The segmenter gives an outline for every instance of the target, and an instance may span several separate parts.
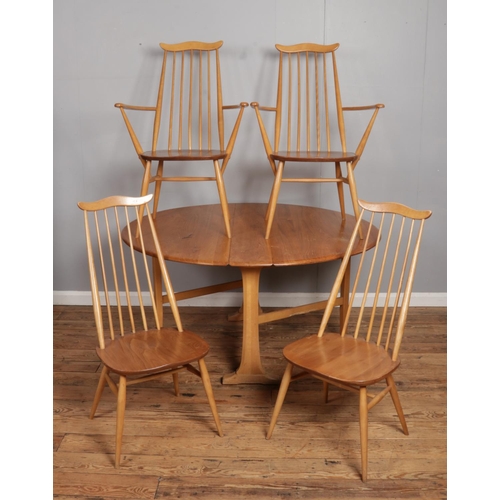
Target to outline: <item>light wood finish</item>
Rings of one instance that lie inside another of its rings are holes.
[[[141,196],[146,195],[150,184],[155,183],[153,215],[157,212],[162,182],[215,181],[218,190],[227,236],[231,238],[231,232],[227,198],[223,176],[234,147],[244,109],[249,103],[242,102],[237,105],[224,105],[223,100],[219,51],[224,42],[220,41],[211,43],[190,41],[176,44],[159,43],[163,53],[163,59],[156,106],[134,106],[121,103],[114,104],[121,112],[135,149],[144,168],[144,173],[140,192]],[[126,111],[147,111],[154,112],[153,132],[151,150],[145,152]],[[214,175],[164,175],[165,162],[192,162],[209,161],[213,163]],[[230,110],[239,110],[227,143],[225,139],[224,113]],[[165,140],[160,141],[161,131]],[[157,165],[154,173],[153,164]]]
[[[350,294],[345,320],[335,332],[325,333],[344,279],[344,273],[350,265],[351,250],[360,242],[357,226],[354,230],[326,306],[318,333],[296,340],[284,348],[283,353],[288,363],[282,382],[266,438],[270,439],[291,380],[308,374],[324,382],[325,400],[328,400],[328,386],[333,385],[340,388],[359,392],[359,411],[361,454],[361,479],[367,481],[368,466],[368,411],[390,393],[404,432],[408,435],[408,429],[392,374],[397,370],[400,364],[399,353],[404,334],[417,262],[425,220],[431,216],[430,211],[412,209],[396,203],[372,203],[360,201],[361,217],[366,214],[370,224],[365,233],[369,239],[372,229],[378,227],[380,237],[372,250],[365,248],[360,255]],[[386,387],[375,394],[366,392],[368,388],[381,381],[386,381]],[[360,295],[360,306],[357,310],[353,306],[356,294]],[[294,368],[299,369],[299,376],[291,376]]]
[[[335,53],[340,44],[323,45],[304,43],[288,46],[276,44],[279,55],[279,70],[276,107],[261,106],[256,101],[250,104],[255,110],[265,149],[270,165],[274,173],[274,181],[266,214],[266,239],[270,237],[277,203],[282,182],[316,183],[336,183],[341,214],[345,218],[345,209],[343,185],[348,184],[355,217],[359,219],[358,198],[354,170],[362,155],[379,110],[385,106],[383,104],[349,107],[343,106],[341,96]],[[344,117],[344,113],[352,111],[372,111],[369,121],[355,151],[348,152]],[[326,176],[317,176],[319,170],[310,165],[306,167],[305,172],[315,172],[316,176],[307,173],[299,177],[284,177],[284,171],[286,162],[325,163],[334,164],[334,172]],[[274,139],[272,143],[260,111],[275,112],[274,129]],[[345,174],[341,171],[345,164]],[[334,113],[334,118],[330,116],[330,112]]]
[[[177,372],[187,370],[201,377],[218,432],[222,437],[222,430],[207,370],[203,359],[209,352],[209,345],[197,334],[183,329],[171,282],[163,260],[157,263],[170,305],[176,327],[162,328],[154,293],[152,269],[145,252],[142,229],[147,226],[152,245],[160,252],[160,247],[149,208],[147,204],[153,198],[152,194],[139,198],[115,196],[94,202],[83,202],[77,203],[84,213],[85,229],[93,308],[97,331],[98,345],[96,351],[103,367],[89,416],[93,419],[107,382],[117,399],[116,425],[115,468],[120,468],[122,440],[124,429],[127,386],[150,380],[172,373],[176,395],[179,393]],[[124,244],[120,235],[122,228],[136,243],[139,253]],[[130,224],[131,220],[137,220],[141,208],[146,210],[146,216],[140,226],[135,228],[133,233]],[[139,314],[134,314],[132,306],[135,298],[139,303]],[[198,361],[200,372],[190,365]],[[147,300],[153,305],[147,308]],[[112,375],[119,378],[114,381]],[[138,237],[133,236],[137,230]]]
[[[277,205],[275,230],[269,239],[264,238],[265,226],[264,215],[267,208],[266,204],[249,203],[245,204],[229,204],[233,236],[230,240],[225,234],[223,221],[217,205],[185,207],[158,212],[155,222],[164,259],[184,263],[212,266],[230,266],[239,268],[242,276],[243,298],[243,338],[240,367],[233,373],[224,375],[224,384],[247,383],[274,383],[275,379],[268,376],[262,367],[259,343],[259,325],[325,308],[324,301],[263,313],[259,306],[259,283],[262,270],[274,266],[296,266],[333,261],[342,258],[348,246],[350,235],[356,224],[356,219],[348,214],[344,220],[339,212],[319,208],[291,205]],[[345,308],[344,298],[348,292],[349,277],[347,272],[341,292],[335,303],[340,309],[341,318],[345,317]],[[146,253],[156,258],[158,254],[146,227],[142,229]],[[375,229],[366,240],[367,248],[375,245],[377,234]],[[361,252],[365,245],[360,243],[353,248],[353,255]],[[125,230],[122,235],[126,243],[130,244],[129,234]],[[162,296],[162,303],[168,303],[168,296]],[[368,224],[364,221],[362,227],[368,229]],[[131,229],[135,230],[136,225],[133,221]],[[181,292],[176,294],[177,299],[181,297]]]
[[[224,432],[223,438],[213,434],[211,416],[199,378],[185,371],[179,373],[182,397],[176,397],[170,377],[148,381],[128,391],[121,466],[118,472],[114,467],[115,395],[105,389],[95,420],[88,420],[88,409],[98,383],[101,363],[95,352],[95,330],[91,306],[53,306],[53,457],[40,466],[46,481],[47,495],[41,494],[38,486],[36,495],[61,500],[201,498],[205,500],[277,499],[446,499],[447,494],[447,312],[445,307],[410,307],[397,382],[410,434],[406,437],[400,429],[394,408],[388,400],[370,410],[369,451],[369,481],[363,484],[359,479],[360,456],[357,394],[331,387],[328,405],[323,402],[322,382],[311,376],[292,382],[271,441],[265,436],[279,385],[220,385],[217,380],[235,368],[235,354],[241,346],[241,324],[226,321],[239,307],[186,307],[179,304],[184,329],[201,332],[211,349],[205,359],[211,377]],[[262,364],[267,373],[279,379],[287,363],[281,351],[286,344],[317,332],[322,313],[318,311],[261,325]],[[334,329],[340,322],[335,312],[330,321]],[[173,323],[170,315],[165,318],[168,324]]]

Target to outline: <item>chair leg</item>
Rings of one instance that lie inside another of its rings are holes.
[[[269,239],[269,237],[274,217],[278,198],[281,185],[284,168],[284,162],[280,161],[278,164],[278,166],[270,197],[266,214],[266,218],[267,222],[266,230],[265,239]]]
[[[360,219],[360,213],[358,201],[357,189],[353,171],[352,163],[347,161],[347,174],[349,187],[356,221]],[[360,239],[363,239],[362,229],[360,225],[359,231]]]
[[[341,181],[342,182],[337,182],[337,187],[339,200],[339,204],[342,217],[343,222],[346,219],[345,206],[344,191],[343,182]],[[336,176],[338,179],[342,178],[342,173],[341,166],[339,162],[335,162],[335,168]]]
[[[227,199],[226,192],[220,167],[218,160],[214,160],[214,166],[216,181],[219,193],[220,201],[224,220],[226,231],[227,237],[231,238],[230,220],[228,203]]]
[[[122,439],[123,433],[125,412],[126,400],[126,385],[127,381],[125,376],[120,376],[118,392],[117,403],[117,410],[116,433],[116,438],[115,461],[115,468],[120,468],[120,462]]]
[[[180,393],[179,388],[179,382],[178,373],[173,373],[172,375],[173,379],[174,389],[175,396],[179,396]]]
[[[276,423],[286,395],[291,379],[293,369],[293,365],[290,363],[288,363],[281,382],[280,387],[271,420],[266,437],[266,439],[270,439]]]
[[[204,359],[203,358],[198,361],[201,377],[212,413],[215,421],[219,436],[223,438],[223,434],[219,418],[215,400],[213,393],[211,384],[209,376]]]
[[[409,433],[404,415],[401,404],[399,398],[398,392],[392,375],[390,375],[386,378],[386,382],[390,389],[390,393],[396,410],[402,426],[403,427],[403,431],[405,435],[409,435]]]
[[[361,450],[362,472],[362,481],[366,483],[367,477],[368,453],[368,416],[367,395],[367,391],[366,387],[361,387],[360,390],[359,412],[360,424]]]
[[[140,196],[145,196],[148,192],[149,183],[151,175],[151,161],[146,161],[144,168],[145,168],[142,182]],[[144,206],[140,206],[139,209],[138,224],[136,234],[136,239],[139,235],[139,225],[142,220],[144,212]]]
[[[101,397],[106,383],[106,374],[108,373],[108,369],[105,365],[101,372],[100,378],[98,384],[95,395],[89,418],[92,420],[94,416]]]
[[[164,181],[159,180],[158,179],[155,183],[154,197],[153,212],[153,218],[155,218],[157,213],[159,202],[162,182]],[[162,177],[163,175],[163,165],[164,165],[163,161],[159,161],[156,176],[158,177]]]

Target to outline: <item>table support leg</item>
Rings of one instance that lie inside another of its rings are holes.
[[[255,383],[266,384],[280,382],[265,375],[261,362],[259,339],[259,302],[258,298],[259,290],[259,283],[261,268],[241,268],[243,287],[243,335],[241,360],[239,368],[233,373],[224,375],[222,379],[223,384]]]

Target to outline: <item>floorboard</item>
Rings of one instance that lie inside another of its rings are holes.
[[[357,395],[332,388],[330,403],[323,404],[321,383],[313,379],[303,379],[292,383],[271,440],[267,441],[265,435],[278,389],[277,385],[221,385],[221,375],[237,369],[241,344],[241,323],[226,321],[235,308],[180,307],[184,327],[200,334],[212,347],[206,359],[225,436],[218,437],[200,379],[189,373],[180,373],[180,397],[174,396],[171,376],[128,388],[121,470],[114,469],[115,398],[109,389],[105,390],[94,420],[88,418],[101,366],[95,353],[96,337],[91,306],[54,306],[53,448],[53,495],[59,500],[195,498],[224,500],[244,498],[271,499],[368,499],[375,498],[420,499],[444,499],[447,495],[447,371],[446,308],[411,308],[401,356],[402,364],[395,377],[410,433],[407,437],[402,432],[391,399],[387,398],[371,410],[369,416],[369,480],[364,484],[360,479],[360,459]],[[279,379],[285,367],[282,350],[287,343],[316,331],[321,317],[318,312],[261,325],[261,347],[263,366],[267,373]]]

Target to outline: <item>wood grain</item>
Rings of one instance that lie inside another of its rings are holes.
[[[447,319],[445,308],[410,308],[401,365],[395,378],[411,436],[402,434],[392,401],[386,398],[369,413],[370,481],[364,485],[359,479],[359,426],[357,420],[358,404],[356,395],[331,388],[329,404],[323,404],[321,382],[310,378],[296,381],[290,387],[272,440],[266,442],[265,435],[276,397],[278,385],[220,385],[223,373],[236,369],[241,348],[241,323],[226,321],[236,308],[180,307],[184,327],[200,335],[211,347],[206,359],[224,432],[223,439],[213,432],[213,423],[202,385],[192,373],[180,373],[180,395],[175,397],[171,377],[129,387],[123,443],[123,463],[118,472],[114,467],[115,396],[106,388],[94,421],[88,418],[99,373],[92,308],[83,306],[54,306],[54,417],[53,494],[59,500],[190,498],[233,500],[241,498],[362,499],[445,499],[447,495]],[[262,362],[267,372],[280,378],[286,364],[281,351],[287,343],[317,332],[322,313],[315,312],[261,325]],[[92,359],[96,363],[94,373],[87,369]],[[171,317],[165,316],[165,324],[171,324]],[[334,313],[332,326],[339,322]]]

